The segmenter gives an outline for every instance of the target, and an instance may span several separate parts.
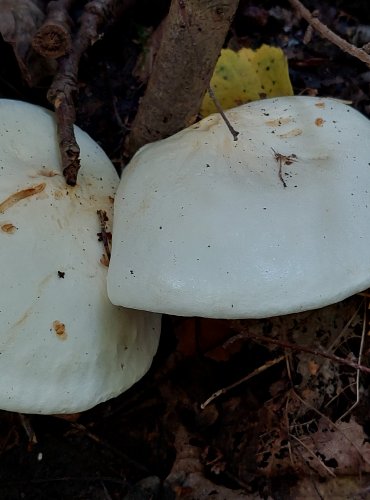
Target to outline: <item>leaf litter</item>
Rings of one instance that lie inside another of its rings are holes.
[[[50,498],[131,498],[145,486],[152,498],[164,498],[173,493],[180,498],[365,498],[369,493],[369,433],[368,375],[353,366],[359,364],[361,337],[364,341],[362,364],[368,367],[368,326],[363,311],[367,304],[362,297],[355,297],[329,308],[280,318],[232,322],[166,317],[161,348],[150,374],[132,390],[118,398],[80,416],[78,425],[50,417],[30,416],[29,424],[38,438],[35,444],[16,415],[1,414],[0,441],[2,467],[0,493],[1,498],[39,498],[46,495]],[[350,100],[362,111],[369,113],[368,76],[339,57],[338,52],[314,37],[310,46],[302,46],[301,39],[306,27],[292,12],[278,6],[269,9],[256,5],[242,6],[230,42],[234,57],[244,36],[253,37],[255,46],[280,44],[290,63],[290,76],[296,93],[330,95]],[[110,130],[117,125],[97,123],[93,111],[103,109],[101,97],[94,94],[91,82],[81,80],[80,108],[78,112],[88,129]],[[103,73],[112,83],[115,113],[105,113],[107,121],[132,104],[117,93],[117,65],[98,60],[95,66],[101,81]],[[324,10],[324,20],[330,21],[340,34],[356,31],[349,17],[333,8]],[[26,60],[31,54],[23,54],[13,35],[4,29],[11,2],[3,2],[0,31],[13,48],[17,57]],[[254,76],[248,76],[252,81],[251,94],[261,97],[273,87],[268,83],[255,83]],[[202,410],[200,404],[218,389],[233,385]],[[38,2],[26,2],[34,13],[32,32],[39,23]],[[231,99],[231,106],[243,100],[247,91],[243,86]],[[327,354],[329,358],[301,350],[305,346]],[[108,144],[114,134],[99,134],[99,140]],[[267,344],[262,337],[278,340],[280,345]],[[160,478],[154,486],[148,486],[150,476]],[[271,361],[284,357],[282,361],[270,367]],[[47,73],[39,71],[33,81]],[[337,358],[351,362],[352,366],[340,362]],[[228,81],[220,71],[221,83]],[[232,62],[230,72],[240,63]],[[31,76],[24,72],[24,78],[30,81]],[[365,320],[365,335],[361,336]]]

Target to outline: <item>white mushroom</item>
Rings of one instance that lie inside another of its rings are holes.
[[[36,106],[16,101],[0,100],[0,342],[0,409],[31,413],[70,413],[84,410],[121,393],[135,383],[148,369],[157,348],[160,329],[160,315],[113,306],[107,298],[106,287],[107,268],[100,262],[104,248],[97,235],[100,230],[97,210],[106,211],[109,220],[112,216],[113,197],[119,180],[113,166],[98,145],[81,130],[76,129],[77,140],[81,148],[81,167],[77,186],[73,188],[66,185],[61,173],[53,114]]]
[[[226,115],[240,136],[235,142],[219,115],[213,115],[167,139],[141,148],[125,170],[116,196],[112,256],[108,277],[108,294],[113,303],[130,307],[173,314],[228,318],[257,318],[302,311],[333,303],[370,286],[370,122],[358,112],[336,100],[305,97],[286,97],[255,102],[229,111]]]

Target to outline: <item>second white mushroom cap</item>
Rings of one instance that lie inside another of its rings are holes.
[[[239,135],[235,142],[219,114],[213,115],[169,138],[142,148],[124,171],[116,197],[112,257],[108,275],[108,294],[113,303],[129,307],[173,314],[228,318],[265,317],[313,309],[333,303],[368,287],[370,283],[370,123],[362,114],[336,100],[305,97],[286,97],[255,102],[229,111],[227,116]]]
[[[97,234],[101,231],[97,210],[106,211],[109,225],[112,218],[113,198],[118,182],[118,177],[112,164],[98,145],[86,134],[76,128],[77,140],[81,148],[81,168],[76,188],[67,186],[61,173],[54,118],[47,110],[21,102],[0,100],[0,369],[0,409],[29,413],[71,413],[85,410],[126,390],[142,377],[150,366],[158,345],[161,315],[113,306],[108,299],[106,289],[107,267],[100,261],[105,249]]]

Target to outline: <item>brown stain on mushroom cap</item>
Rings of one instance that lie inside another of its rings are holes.
[[[54,190],[52,193],[54,197],[54,199],[58,200],[63,198],[66,194],[66,192],[61,190]]]
[[[298,136],[302,134],[303,132],[303,130],[299,128],[295,128],[285,133],[281,134],[278,135],[279,138],[289,138]]]
[[[46,177],[52,177],[60,175],[58,172],[50,169],[42,169],[38,171],[38,175]]]
[[[325,121],[323,118],[319,117],[315,119],[315,125],[319,127],[322,127]]]
[[[46,183],[41,183],[22,190],[16,192],[7,197],[4,201],[0,203],[0,213],[3,213],[10,208],[15,204],[20,201],[26,198],[37,194],[42,192],[46,188]]]
[[[16,230],[17,228],[11,223],[5,223],[0,226],[1,231],[8,234],[13,234]]]
[[[52,325],[54,330],[56,334],[58,339],[63,340],[64,340],[67,338],[67,334],[65,326],[65,324],[57,320],[55,320]]]
[[[283,117],[279,118],[271,120],[268,120],[264,123],[267,125],[272,127],[276,127],[284,125],[289,123],[293,121],[292,117]]]
[[[28,318],[32,310],[32,305],[31,307],[27,309],[17,321],[11,326],[11,330],[13,330],[17,328],[23,324]]]
[[[219,114],[214,114],[205,118],[199,122],[198,122],[190,127],[194,129],[194,130],[198,130],[202,132],[207,132],[217,125],[221,122],[221,118]]]

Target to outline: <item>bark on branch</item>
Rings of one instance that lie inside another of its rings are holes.
[[[130,157],[142,145],[168,136],[192,124],[197,116],[201,102],[210,80],[218,57],[238,4],[238,0],[172,0],[169,13],[164,23],[162,39],[145,95],[140,104],[138,112],[134,120],[127,144],[127,152]]]
[[[326,26],[303,5],[300,0],[288,0],[292,6],[305,21],[317,31],[322,38],[326,39],[338,47],[344,52],[358,59],[366,64],[370,67],[370,56],[363,48],[359,48],[348,42],[332,31]]]
[[[80,19],[80,27],[73,42],[71,52],[58,60],[59,66],[58,71],[48,92],[48,101],[53,104],[56,113],[57,131],[63,171],[67,184],[74,186],[77,181],[77,177],[80,166],[80,150],[75,138],[73,127],[75,120],[74,96],[77,92],[77,77],[79,64],[82,54],[98,39],[100,27],[115,17],[119,15],[133,4],[135,0],[92,0],[85,5],[84,11]]]
[[[35,51],[47,58],[51,58],[55,59],[65,55],[71,51],[72,41],[71,31],[72,21],[69,15],[69,11],[75,0],[51,0],[47,6],[47,15],[43,24],[35,35],[32,41],[32,45]]]

